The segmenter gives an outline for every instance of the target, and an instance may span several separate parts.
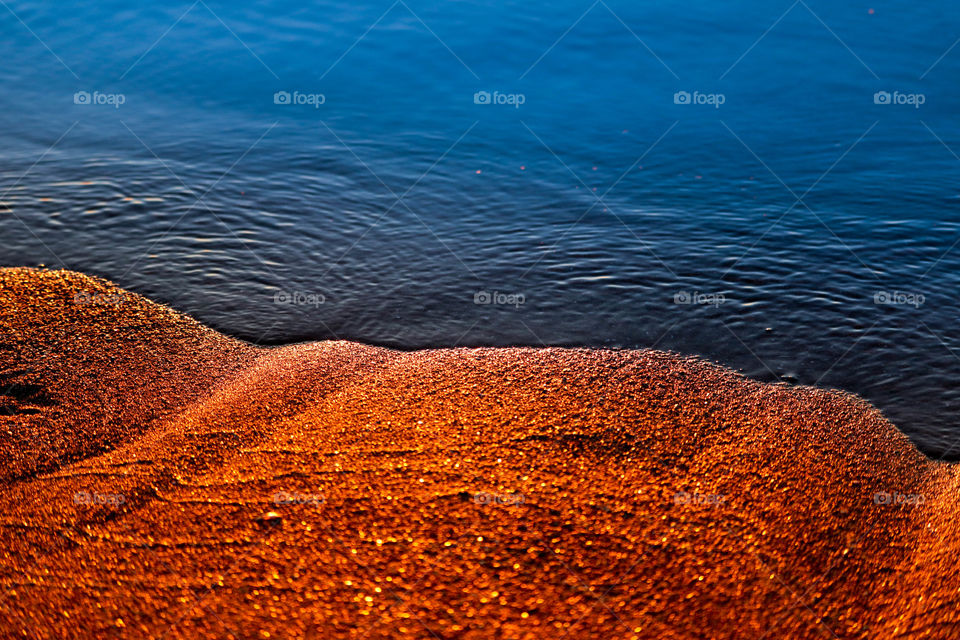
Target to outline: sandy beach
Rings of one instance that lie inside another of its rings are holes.
[[[915,638],[960,638],[960,529],[957,467],[927,459],[871,405],[845,392],[757,382],[699,359],[660,352],[514,348],[399,351],[335,341],[263,349],[228,338],[179,313],[98,279],[67,271],[2,269],[0,284],[0,637],[49,638]]]

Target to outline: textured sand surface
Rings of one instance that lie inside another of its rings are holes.
[[[960,637],[959,480],[954,466],[929,461],[868,403],[840,392],[757,383],[709,363],[659,352],[544,349],[455,349],[404,353],[339,341],[260,349],[228,339],[168,309],[95,279],[69,272],[0,269],[0,637],[59,638],[807,638]]]

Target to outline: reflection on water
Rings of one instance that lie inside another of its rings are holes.
[[[102,275],[234,335],[265,343],[336,337],[401,347],[526,344],[655,347],[705,355],[758,378],[847,388],[872,400],[931,455],[960,455],[953,415],[960,404],[960,340],[956,334],[960,229],[956,76],[960,53],[947,53],[960,22],[948,3],[894,3],[873,12],[821,2],[794,5],[687,3],[681,8],[620,3],[426,3],[309,5],[273,0],[259,3],[204,3],[133,10],[118,2],[61,5],[12,1],[4,22],[0,163],[0,222],[3,265],[46,264]]]

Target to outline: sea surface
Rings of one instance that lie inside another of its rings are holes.
[[[610,0],[523,2],[386,0],[382,2],[51,2],[8,0],[0,9],[0,264],[63,267],[101,276],[183,311],[224,332],[263,344],[339,338],[404,348],[465,345],[551,345],[665,349],[704,356],[762,380],[842,388],[871,400],[933,458],[960,459],[960,121],[960,5],[946,2],[829,2],[825,0],[657,3]]]

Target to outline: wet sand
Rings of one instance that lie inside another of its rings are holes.
[[[227,338],[178,313],[93,278],[70,272],[3,269],[0,280],[0,637],[46,638],[800,638],[960,637],[958,475],[955,466],[928,460],[870,404],[842,392],[758,383],[704,361],[660,352],[550,349],[461,349],[400,352],[342,341],[264,349]]]

